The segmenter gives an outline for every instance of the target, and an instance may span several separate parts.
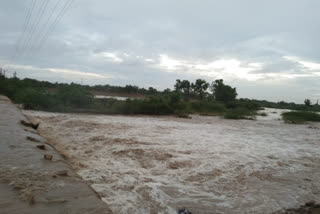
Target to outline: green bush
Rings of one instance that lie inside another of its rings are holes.
[[[44,93],[44,92],[36,90],[32,88],[25,88],[25,89],[17,91],[12,97],[12,99],[15,103],[24,104],[24,108],[26,109],[43,110],[50,108],[54,105],[54,100],[49,95]]]
[[[306,111],[294,111],[290,112],[286,112],[282,113],[282,117],[285,122],[287,123],[300,124],[304,123],[308,121],[316,122],[320,122],[320,116],[318,113]]]
[[[52,83],[30,79],[6,78],[0,77],[0,93],[5,94],[16,103],[24,104],[26,109],[42,110],[58,112],[82,112],[112,114],[138,114],[161,115],[168,115],[173,114],[184,117],[191,113],[198,113],[201,115],[222,115],[226,114],[226,118],[238,118],[239,114],[241,118],[245,117],[258,109],[258,105],[247,100],[237,100],[229,99],[228,102],[217,102],[205,92],[207,84],[204,80],[197,80],[193,87],[187,85],[183,92],[166,90],[165,93],[161,93],[152,88],[148,90],[128,85],[125,87],[104,85],[106,86],[85,86],[72,83],[70,84]],[[154,94],[143,99],[130,99],[123,101],[112,99],[94,99],[89,90],[108,91],[133,93]],[[196,95],[198,93],[191,93],[192,90],[199,90],[200,99]],[[188,84],[188,81],[183,82]]]
[[[63,103],[64,105],[69,106],[76,108],[88,108],[91,104],[92,106],[93,97],[91,93],[82,87],[73,85],[71,83],[71,85],[59,87],[55,95],[56,99],[60,102],[58,103]]]
[[[268,116],[268,114],[264,112],[260,112],[262,113],[258,113],[257,115],[264,117]]]
[[[237,108],[230,109],[225,113],[224,118],[229,119],[247,119],[251,120],[255,119],[255,116],[256,112],[251,110],[249,110],[246,108],[241,107],[237,107]]]
[[[223,114],[226,110],[225,104],[217,102],[214,101],[206,100],[204,101],[197,101],[191,102],[191,108],[193,112],[199,113],[202,115],[219,115]]]

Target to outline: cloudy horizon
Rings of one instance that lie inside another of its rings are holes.
[[[293,0],[275,1],[256,1],[252,0],[230,1],[202,0],[154,1],[140,0],[136,1],[122,0],[115,2],[96,0],[63,0],[42,2],[38,0],[13,1],[3,1],[0,10],[0,67],[9,68],[9,75],[16,71],[18,77],[26,77],[55,82],[74,82],[86,84],[136,85],[140,87],[154,87],[160,90],[173,87],[176,79],[186,79],[191,81],[200,78],[210,81],[222,78],[228,84],[236,88],[240,97],[302,103],[308,97],[314,104],[320,97],[320,45],[317,41],[320,33],[318,8],[320,8],[320,2],[316,0],[303,1]],[[70,1],[70,6],[51,31],[50,25],[63,9],[64,5]],[[29,28],[25,28],[28,18],[28,12],[30,12]],[[31,14],[31,6],[35,6]]]

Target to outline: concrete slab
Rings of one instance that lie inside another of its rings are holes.
[[[64,160],[50,145],[46,144],[46,140],[37,134],[36,130],[30,127],[25,126],[20,123],[21,120],[28,121],[21,112],[7,97],[0,95],[0,213],[16,214],[27,213],[33,214],[42,213],[53,214],[92,213],[96,214],[100,213],[104,214],[113,213],[106,204],[100,200],[98,196],[91,187],[87,184],[66,164]],[[52,160],[43,159],[46,154],[54,156]],[[37,145],[45,145],[45,150],[39,149]]]

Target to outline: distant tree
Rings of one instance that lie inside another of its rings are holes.
[[[311,106],[311,102],[310,99],[305,99],[304,102],[306,106]]]
[[[202,79],[197,79],[196,82],[191,84],[191,88],[193,91],[193,93],[201,99],[203,99],[204,98],[206,94],[206,90],[208,89],[209,85],[209,83]]]
[[[218,79],[220,80],[216,80],[211,84],[210,88],[213,94],[213,96],[216,101],[227,102],[233,101],[235,100],[237,95],[236,88],[232,88],[231,86],[227,85],[224,84],[222,79]]]
[[[140,88],[138,91],[138,93],[144,94],[148,94],[148,90],[144,88]]]
[[[189,96],[191,88],[191,85],[189,81],[187,80],[182,80],[182,82],[179,78],[178,80],[177,78],[176,83],[174,86],[176,92],[181,92],[187,96]]]
[[[126,85],[124,88],[124,91],[127,93],[137,93],[139,89],[137,86],[130,85]]]
[[[284,101],[281,101],[277,103],[281,106],[288,106],[289,104],[288,103]]]
[[[157,94],[158,91],[156,91],[158,90],[152,87],[150,87],[148,89],[148,93],[151,95],[153,95]]]
[[[171,92],[171,89],[170,88],[166,88],[163,92],[163,93],[167,93],[166,94]]]
[[[191,88],[191,85],[189,81],[187,80],[183,80],[181,84],[182,89],[183,93],[187,96],[189,96]]]
[[[181,92],[182,90],[182,81],[180,79],[176,79],[176,84],[175,82],[174,88],[176,92]]]
[[[0,79],[5,79],[5,70],[0,67]]]

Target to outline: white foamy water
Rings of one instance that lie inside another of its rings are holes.
[[[99,99],[114,99],[124,101],[128,99],[133,99],[129,97],[112,96],[99,95],[95,95],[94,98]]]
[[[180,119],[172,117],[148,117],[112,116],[77,114],[60,114],[30,111],[24,113],[40,123],[40,131],[42,135],[46,136],[57,149],[68,157],[70,163],[83,179],[88,181],[115,213],[175,213],[178,208],[184,207],[196,214],[200,213],[270,213],[286,208],[297,207],[311,200],[320,200],[320,125],[315,123],[300,125],[285,124],[280,119],[280,113],[285,110],[266,109],[268,117],[258,117],[256,121],[242,120],[227,120],[216,117],[208,117],[193,115],[192,119]]]

